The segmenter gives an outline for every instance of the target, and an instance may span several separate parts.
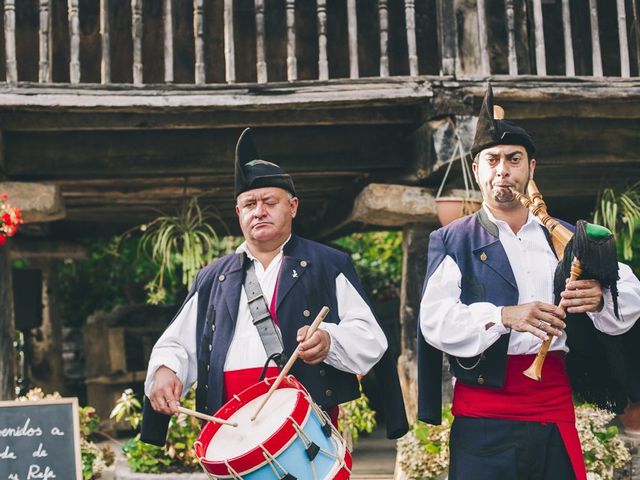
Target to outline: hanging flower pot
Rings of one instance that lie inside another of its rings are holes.
[[[445,226],[457,219],[474,213],[479,210],[482,204],[481,200],[473,198],[467,198],[455,196],[436,197],[436,207],[438,218],[442,226]]]

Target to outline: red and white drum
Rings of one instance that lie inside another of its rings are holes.
[[[214,416],[237,423],[237,427],[208,422],[203,428],[194,445],[196,456],[210,479],[280,480],[285,479],[310,480],[345,480],[349,478],[352,461],[343,438],[333,426],[325,412],[311,400],[309,393],[293,376],[288,376],[277,388],[255,421],[250,420],[275,378],[268,378],[243,391],[225,404]]]

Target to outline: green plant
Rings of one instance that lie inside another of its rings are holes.
[[[633,245],[634,233],[640,226],[640,182],[638,182],[618,194],[613,188],[607,188],[603,189],[599,196],[593,216],[593,222],[604,226],[616,234],[618,245],[624,259],[630,261],[633,257]]]
[[[371,433],[376,426],[375,411],[370,408],[368,398],[364,393],[361,382],[359,383],[360,397],[347,403],[340,405],[340,413],[338,419],[338,429],[342,432],[344,436],[348,436],[355,445],[361,432]]]
[[[183,414],[171,417],[166,444],[163,448],[141,442],[139,434],[127,441],[123,446],[123,451],[132,471],[142,473],[154,473],[188,471],[194,471],[199,464],[192,448],[200,431],[200,422],[194,418]],[[111,413],[110,417],[118,421],[123,420],[129,422],[133,429],[137,429],[140,424],[142,416],[141,409],[141,404],[131,389],[126,389],[120,397]],[[195,389],[191,389],[187,395],[181,402],[183,406],[193,409],[195,405]]]
[[[353,263],[367,293],[373,298],[380,300],[387,300],[391,298],[397,298],[399,294],[402,275],[402,233],[394,231],[355,233],[341,238],[335,241],[336,245],[350,253]]]
[[[222,252],[226,253],[229,247],[228,242],[222,242],[215,230],[208,222],[216,216],[206,209],[201,208],[196,197],[192,197],[189,201],[185,203],[176,215],[162,215],[149,223],[141,226],[142,235],[140,239],[139,247],[157,267],[156,275],[146,286],[149,302],[154,304],[163,303],[166,299],[166,276],[190,288],[199,269],[211,261]]]

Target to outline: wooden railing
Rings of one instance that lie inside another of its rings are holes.
[[[637,0],[602,2],[588,0],[588,12],[573,10],[568,0],[506,0],[499,2],[477,0],[474,5],[462,7],[452,0],[191,0],[94,0],[95,4],[73,0],[4,0],[4,64],[0,71],[9,86],[24,82],[53,83],[131,83],[135,85],[166,83],[192,83],[198,85],[228,83],[255,83],[342,78],[436,75],[511,75],[621,77],[638,76],[640,65],[640,29]],[[145,29],[147,22],[162,30],[160,43],[144,38],[158,34]],[[17,38],[37,37],[37,42],[16,43]],[[123,21],[120,16],[130,16],[129,29]],[[29,25],[39,25],[37,32],[31,32]],[[185,15],[192,20],[185,28]]]

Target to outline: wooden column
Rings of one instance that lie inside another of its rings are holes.
[[[51,23],[50,10],[50,0],[40,0],[39,7],[39,73],[38,77],[40,83],[51,83],[52,80],[50,64],[51,51],[50,46],[50,27]]]
[[[597,0],[589,0],[591,34],[592,40],[592,54],[593,76],[602,77],[603,75],[602,61],[599,34],[599,25],[597,7]]]
[[[100,24],[101,46],[101,84],[109,84],[111,80],[110,43],[109,8],[109,0],[100,0]]]
[[[388,17],[388,6],[387,4],[388,0],[378,0],[379,27],[380,41],[380,77],[388,77],[389,75],[388,39],[388,30],[389,26]]]
[[[16,47],[15,42],[15,0],[4,0],[4,24],[5,46],[6,68],[6,80],[9,85],[13,85],[17,84],[18,77],[17,72]]]
[[[14,400],[15,394],[16,356],[13,342],[15,333],[13,301],[12,272],[10,258],[10,245],[13,240],[8,240],[6,244],[0,248],[0,400]]]
[[[297,69],[296,46],[295,17],[295,0],[286,0],[286,15],[287,37],[287,78],[289,82],[297,80]]]
[[[233,14],[233,0],[224,0],[224,42],[225,64],[225,76],[227,83],[234,83],[236,78],[235,65],[235,48],[234,37]]]
[[[204,0],[194,0],[193,5],[193,18],[195,50],[195,70],[194,74],[195,78],[195,83],[202,86],[205,82],[204,42],[204,20],[203,16]]]
[[[508,55],[509,75],[516,76],[518,73],[518,68],[516,47],[515,34],[515,23],[514,0],[505,0],[505,9],[506,23],[508,38]]]
[[[164,42],[164,79],[165,83],[170,83],[174,81],[173,46],[173,28],[172,5],[172,0],[164,0],[163,7]]]
[[[534,25],[535,39],[535,47],[536,67],[537,75],[542,76],[546,76],[546,59],[544,38],[543,17],[541,0],[533,0]]]
[[[348,27],[349,49],[350,78],[359,78],[358,40],[357,19],[357,11],[356,0],[348,0],[347,5]]]
[[[441,49],[441,75],[454,75],[456,68],[456,21],[453,0],[437,0],[436,6],[439,42]]]
[[[562,0],[562,10],[563,32],[564,41],[565,63],[565,75],[571,77],[575,76],[575,71],[571,24],[570,0]]]
[[[418,76],[419,73],[418,68],[418,61],[416,41],[415,14],[415,0],[405,0],[405,18],[407,33],[408,56],[410,76]]]
[[[636,55],[636,65],[639,73],[640,71],[640,15],[639,15],[637,2],[635,0],[631,2],[632,6],[632,27],[634,34],[634,40]]]
[[[80,81],[80,62],[79,58],[80,52],[79,12],[79,0],[69,0],[68,5],[68,15],[70,44],[70,84],[78,84]]]
[[[134,85],[141,85],[143,82],[142,36],[143,29],[142,18],[142,0],[131,0],[132,22],[133,57],[133,81]]]
[[[329,76],[328,68],[327,45],[327,23],[326,0],[316,0],[317,12],[318,34],[318,48],[319,52],[318,63],[319,71],[319,80],[328,80]]]
[[[56,391],[64,394],[65,385],[62,358],[62,329],[61,320],[56,310],[57,286],[57,269],[53,260],[47,260],[35,265],[38,268],[42,270],[42,279],[43,283],[42,294],[42,325],[30,330],[25,336],[25,345],[29,353],[28,376],[32,385],[41,387],[47,394]]]
[[[618,35],[619,39],[620,51],[621,77],[626,78],[630,78],[629,50],[628,46],[627,27],[625,3],[625,0],[617,0]]]
[[[481,64],[481,72],[483,76],[488,76],[490,73],[490,63],[488,45],[488,36],[486,18],[485,0],[477,0],[478,33],[479,49]]]
[[[422,291],[422,286],[426,270],[426,261],[428,245],[428,239],[431,228],[421,224],[409,224],[403,228],[403,257],[399,315],[401,332],[401,354],[398,360],[398,370],[409,421],[414,421],[417,415],[417,384],[416,339],[418,324],[418,314]]]
[[[255,8],[256,40],[256,61],[257,83],[267,83],[268,80],[267,75],[267,67],[265,49],[265,5],[264,0],[254,0]]]

